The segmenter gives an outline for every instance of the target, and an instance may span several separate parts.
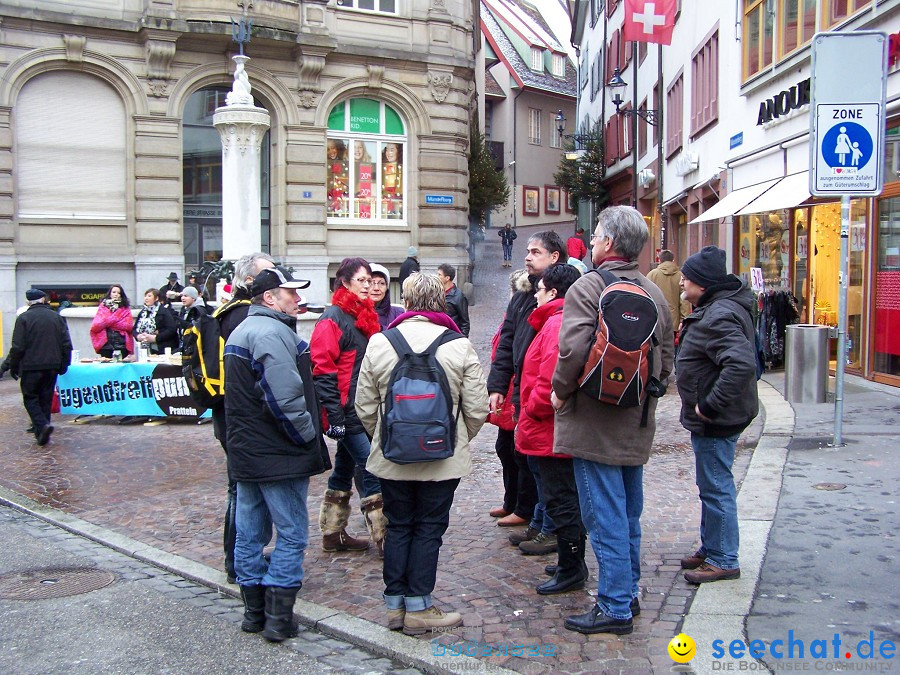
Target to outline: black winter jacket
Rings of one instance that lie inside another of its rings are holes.
[[[166,347],[170,348],[175,352],[178,348],[180,331],[176,325],[176,317],[169,306],[159,303],[159,308],[156,314],[156,342],[150,344],[150,351],[155,354],[159,354],[164,353]],[[145,315],[147,309],[144,305],[135,320],[132,334],[136,342],[138,333],[138,324],[141,317]]]
[[[16,318],[10,349],[5,363],[13,374],[17,375],[24,371],[50,370],[62,375],[67,371],[71,358],[72,345],[66,321],[46,303],[39,303],[30,306],[27,310]]]
[[[224,360],[227,395],[225,399],[229,475],[237,481],[262,482],[307,477],[321,473],[331,466],[321,431],[320,416],[312,378],[308,344],[296,335],[296,320],[289,316],[262,306],[251,306],[247,317],[232,334],[226,345]]]
[[[488,393],[500,393],[505,396],[509,389],[509,382],[513,381],[513,401],[518,415],[520,377],[525,355],[536,334],[528,319],[537,305],[533,290],[539,277],[528,275],[530,287],[527,291],[517,291],[510,300],[506,312],[488,380]]]
[[[677,387],[682,400],[681,423],[688,431],[709,437],[726,437],[743,431],[758,414],[755,339],[755,334],[750,313],[753,301],[752,293],[739,278],[732,275],[728,282],[708,289],[693,312],[684,318],[676,361]],[[706,422],[698,417],[695,410],[697,404],[703,415],[712,421]]]
[[[464,336],[469,337],[470,325],[467,299],[459,288],[454,284],[450,290],[445,295],[445,300],[448,310],[447,315],[454,321],[461,331]]]
[[[402,285],[406,278],[415,272],[420,272],[420,265],[417,259],[409,256],[401,265],[398,277],[398,282],[401,288],[401,294],[402,292]]]

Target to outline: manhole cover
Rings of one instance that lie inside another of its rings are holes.
[[[814,484],[813,487],[818,490],[835,491],[844,489],[848,486],[845,484],[829,482],[824,482],[822,483]]]
[[[85,593],[107,587],[115,581],[116,575],[111,572],[93,568],[71,567],[48,567],[7,573],[0,576],[0,598],[16,600],[35,600],[66,597]]]

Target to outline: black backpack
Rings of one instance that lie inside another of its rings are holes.
[[[218,308],[213,316],[203,314],[193,321],[191,326],[183,331],[182,362],[182,371],[191,397],[197,405],[206,408],[219,408],[224,404],[225,382],[225,373],[223,365],[225,342],[221,334],[219,319],[225,308],[231,309],[235,306],[249,304],[249,300],[236,300]]]
[[[435,357],[439,346],[464,336],[448,329],[436,338],[424,352],[414,353],[398,328],[392,328],[383,333],[398,355],[399,359],[389,378],[381,420],[381,449],[385,458],[399,464],[407,464],[440,460],[452,457],[455,450],[457,420],[453,415],[453,400],[445,371]]]

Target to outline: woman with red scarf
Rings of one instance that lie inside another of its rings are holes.
[[[368,549],[368,540],[354,538],[347,533],[354,473],[357,466],[362,470],[362,498],[360,504],[372,539],[378,548],[379,556],[383,556],[383,541],[386,530],[380,481],[365,469],[370,450],[370,440],[355,411],[356,386],[360,367],[370,337],[381,330],[377,313],[369,296],[372,280],[372,271],[368,262],[361,258],[347,258],[342,261],[337,271],[332,302],[315,326],[310,343],[315,387],[323,410],[325,434],[338,442],[334,465],[320,511],[320,525],[323,535],[323,551],[356,551]]]

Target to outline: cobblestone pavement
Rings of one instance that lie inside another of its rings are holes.
[[[644,472],[645,498],[642,561],[642,611],[632,635],[621,637],[601,635],[585,636],[563,629],[564,617],[589,610],[596,590],[596,559],[588,554],[589,589],[545,598],[532,590],[546,578],[542,568],[556,557],[525,557],[507,543],[508,528],[498,528],[488,513],[503,498],[500,466],[493,449],[497,429],[488,424],[474,441],[474,473],[461,482],[451,513],[451,521],[441,553],[435,597],[440,606],[463,613],[466,630],[440,638],[445,643],[468,641],[495,648],[488,662],[523,672],[575,672],[668,670],[671,665],[665,646],[678,627],[695,591],[679,575],[678,559],[697,547],[699,514],[689,437],[678,422],[678,399],[673,386],[659,404],[655,450]],[[0,380],[0,484],[28,497],[152,545],[220,569],[221,565],[221,519],[226,481],[224,456],[208,425],[170,424],[155,427],[123,426],[109,420],[76,426],[58,416],[51,444],[39,448],[23,430],[29,425],[14,382]],[[378,623],[384,623],[380,562],[374,550],[355,554],[323,554],[317,522],[312,523],[305,567],[308,575],[300,597]],[[477,253],[474,303],[471,308],[472,338],[486,368],[489,364],[490,340],[502,318],[508,298],[508,270],[500,266],[502,258],[496,230],[489,230]],[[539,657],[496,655],[496,650],[517,645],[545,645]],[[311,480],[309,508],[315,522],[326,476]],[[522,264],[528,230],[522,230],[514,248],[514,260]],[[734,472],[742,479],[751,453],[742,448]],[[356,511],[350,529],[357,534],[365,532],[364,520]],[[758,438],[762,423],[758,419],[743,438]]]
[[[0,646],[0,671],[8,673],[143,673],[158,672],[246,673],[273,672],[311,673],[334,672],[413,674],[421,672],[301,625],[298,636],[277,646],[239,630],[244,606],[239,600],[186,580],[13,509],[0,507],[0,539],[16,544],[0,550],[0,575],[47,567],[103,570],[117,575],[115,581],[105,588],[78,595],[29,600],[0,599],[0,628],[4,637]],[[7,593],[15,588],[8,582],[2,586]]]

